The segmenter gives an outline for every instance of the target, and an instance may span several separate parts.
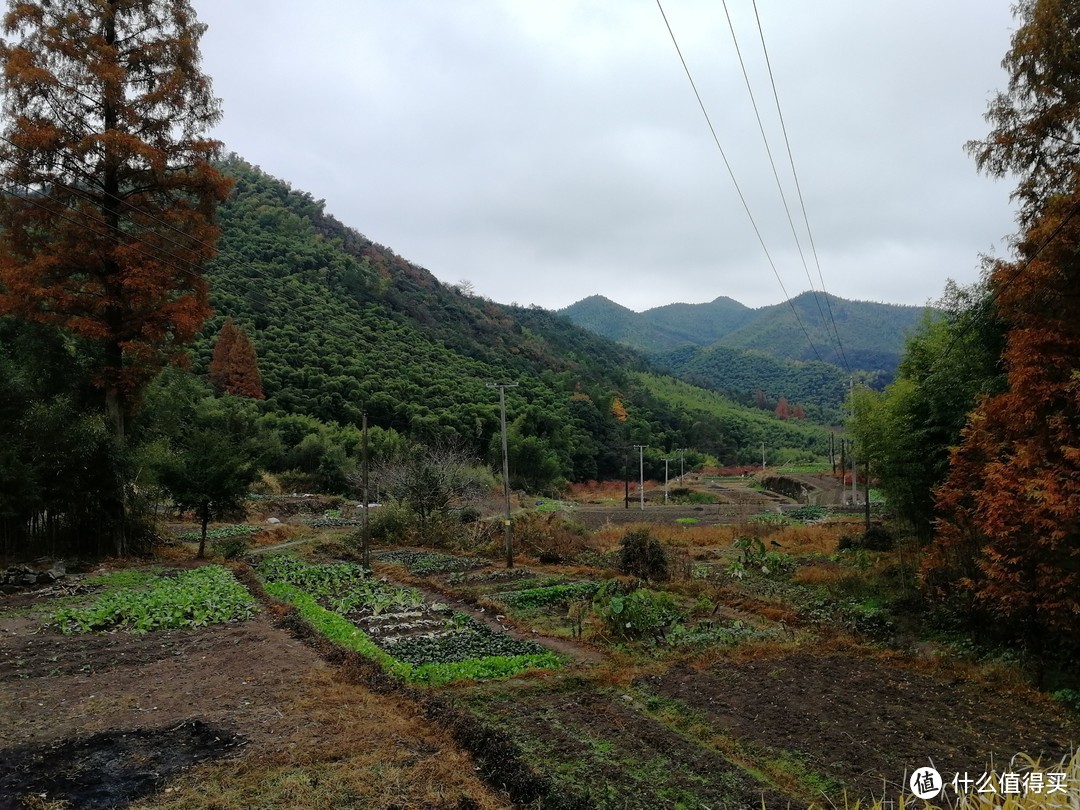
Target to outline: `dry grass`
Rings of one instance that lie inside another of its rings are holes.
[[[995,775],[1000,778],[1001,773],[1044,773],[1044,785],[1047,780],[1046,774],[1052,772],[1064,774],[1064,791],[1049,793],[1045,786],[1041,792],[1023,795],[992,793],[979,794],[973,791],[956,797],[951,786],[947,786],[942,797],[925,801],[899,790],[893,794],[896,798],[886,798],[869,803],[846,801],[842,804],[811,805],[811,810],[916,810],[1015,810],[1077,810],[1080,806],[1080,749],[1060,761],[1044,764],[1025,755],[1019,755],[1011,762],[1002,764]]]
[[[631,531],[644,530],[668,546],[683,548],[700,548],[728,546],[737,538],[749,536],[779,543],[781,550],[793,555],[830,554],[837,552],[840,537],[853,531],[851,525],[846,523],[825,523],[813,525],[772,525],[750,522],[716,525],[659,525],[644,522],[621,525],[608,524],[596,530],[591,537],[592,545],[599,550],[611,550],[617,548],[622,538]]]
[[[243,807],[282,808],[342,807],[387,808],[455,808],[466,797],[485,810],[512,806],[485,786],[476,775],[475,762],[453,744],[446,734],[418,716],[411,702],[377,695],[361,685],[344,682],[328,669],[316,670],[280,708],[291,732],[259,750],[249,750],[241,759],[198,766],[174,781],[165,792],[132,806],[139,809],[214,810]]]

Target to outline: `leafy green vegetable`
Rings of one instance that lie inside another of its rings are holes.
[[[160,577],[141,588],[128,588],[104,594],[87,607],[61,609],[54,614],[54,620],[63,633],[88,632],[118,628],[138,632],[146,632],[155,630],[200,627],[224,622],[246,620],[255,614],[256,603],[244,587],[234,579],[231,573],[220,566],[206,566],[195,570],[181,572],[174,577]]]
[[[216,527],[207,531],[207,540],[212,541],[235,537],[248,535],[262,530],[264,527],[255,525],[244,524],[231,525]],[[201,538],[201,531],[194,531],[181,534],[178,539],[184,542],[198,542]]]
[[[294,586],[283,582],[271,582],[266,585],[267,592],[293,604],[304,618],[330,640],[370,658],[386,670],[414,683],[437,685],[465,679],[483,679],[504,677],[532,668],[555,668],[561,666],[561,660],[551,652],[509,655],[493,655],[461,661],[435,662],[415,664],[400,660],[379,647],[366,633],[338,614],[319,605],[315,598]]]
[[[543,607],[575,600],[591,598],[598,588],[598,584],[594,582],[573,582],[507,592],[496,594],[494,598],[511,608],[517,609]]]

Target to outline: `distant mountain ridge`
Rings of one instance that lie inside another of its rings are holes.
[[[648,354],[657,355],[687,345],[709,348],[716,345],[761,352],[782,360],[826,362],[836,366],[891,376],[899,361],[907,334],[920,322],[928,308],[849,300],[823,293],[805,292],[786,302],[753,309],[725,296],[703,304],[675,303],[637,313],[597,294],[557,311],[577,325]],[[831,326],[834,320],[842,349],[838,345]]]
[[[787,302],[753,309],[725,296],[703,304],[674,303],[637,313],[597,294],[557,312],[579,326],[644,353],[663,370],[689,383],[723,393],[743,403],[777,403],[781,397],[804,405],[820,419],[841,419],[840,409],[851,377],[879,388],[891,381],[901,358],[906,337],[923,319],[930,308],[848,300],[823,293],[805,292]]]

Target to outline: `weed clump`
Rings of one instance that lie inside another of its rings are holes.
[[[670,558],[660,542],[645,529],[628,532],[622,539],[618,565],[621,572],[648,581],[664,582],[670,579]]]
[[[873,525],[864,532],[855,536],[847,535],[840,538],[838,547],[841,551],[851,549],[860,549],[872,551],[889,551],[895,547],[895,538],[889,530],[880,525]]]

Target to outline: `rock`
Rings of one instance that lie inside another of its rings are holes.
[[[266,522],[271,525],[277,525],[281,523],[281,522],[278,518],[274,517],[269,517]]]

